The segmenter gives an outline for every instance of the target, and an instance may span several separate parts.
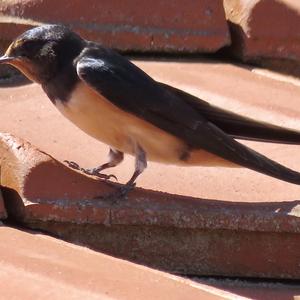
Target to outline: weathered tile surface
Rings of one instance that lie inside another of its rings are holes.
[[[87,3],[80,0],[76,0],[71,2],[58,0],[45,0],[15,1],[7,0],[1,2],[0,11],[5,17],[19,18],[28,22],[63,23],[70,26],[87,38],[100,42],[108,46],[122,50],[139,51],[159,51],[176,52],[180,51],[193,52],[214,52],[230,42],[230,38],[222,1],[201,0],[197,1],[190,0],[183,2],[179,0],[173,1],[160,0],[148,1],[100,1],[94,0]],[[7,33],[3,31],[4,37],[12,38]],[[16,19],[14,23],[21,23]]]
[[[232,41],[231,52],[245,61],[256,62],[268,66],[297,74],[299,77],[300,71],[300,67],[299,63],[300,55],[299,29],[300,23],[300,2],[296,0],[225,0],[224,5],[227,18],[230,22]]]

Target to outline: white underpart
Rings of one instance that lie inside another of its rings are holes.
[[[66,103],[58,100],[55,104],[58,109],[61,113],[78,127],[91,136],[120,151],[134,155],[136,146],[139,145],[146,152],[149,159],[159,161],[166,161],[171,160],[174,164],[174,160],[178,160],[179,153],[183,143],[176,138],[148,123],[134,116],[123,111],[115,106],[99,94],[95,92],[84,83],[80,83],[75,89],[70,98]]]

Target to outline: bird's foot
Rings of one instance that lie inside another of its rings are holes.
[[[81,168],[76,162],[72,161],[64,160],[63,162],[67,164],[69,168],[71,168],[77,170],[81,170]]]
[[[118,188],[117,192],[116,190],[117,196],[118,194],[120,198],[121,198],[125,197],[128,193],[134,189],[136,185],[137,184],[133,183],[128,184],[128,183]]]
[[[79,166],[76,162],[65,160],[64,162],[71,168],[77,170],[78,170],[88,175],[94,176],[105,180],[109,180],[112,178],[118,181],[117,177],[115,175],[111,174],[108,175],[106,174],[101,173],[102,168],[101,167],[89,169],[86,169]]]
[[[114,187],[114,191],[109,193],[109,194],[98,197],[94,198],[96,199],[99,199],[107,201],[114,205],[123,200],[127,195],[127,194],[135,188],[135,183],[131,184],[127,184],[123,185],[120,187]]]
[[[86,174],[89,175],[93,176],[106,180],[110,180],[112,178],[116,180],[117,181],[118,181],[117,177],[115,175],[111,174],[107,175],[108,174],[104,174],[100,172],[101,170],[100,168],[96,168],[88,169],[81,168],[81,171]]]

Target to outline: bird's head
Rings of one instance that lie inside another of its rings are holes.
[[[17,68],[27,77],[31,80],[42,84],[48,81],[60,71],[63,67],[72,62],[77,55],[81,52],[84,47],[85,41],[66,27],[61,25],[41,25],[43,26],[36,27],[25,32],[14,40],[8,48],[5,54],[0,59],[0,64],[4,63],[12,65]]]

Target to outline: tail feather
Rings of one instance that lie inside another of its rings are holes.
[[[258,158],[259,163],[245,162],[244,166],[255,171],[259,172],[284,181],[295,184],[300,185],[300,173],[296,171],[282,165],[275,161],[270,159],[259,153],[247,147],[250,152],[257,158]]]
[[[224,151],[217,153],[222,157],[237,164],[242,166],[272,177],[288,182],[295,184],[300,185],[300,173],[284,166],[277,162],[268,158],[254,150],[242,144],[228,136],[221,130],[217,127],[215,125],[211,124],[212,131],[210,132],[222,137],[222,142],[225,147],[221,148]]]
[[[300,144],[300,132],[295,130],[289,129],[248,118],[240,115],[212,105],[205,101],[183,91],[162,83],[161,85],[188,103],[203,116],[225,132],[226,133],[234,138],[248,140],[288,144]]]
[[[235,138],[268,142],[272,142],[292,144],[300,144],[300,132],[247,118],[211,105],[204,101],[183,91],[162,83],[160,83],[162,87],[166,89],[193,107],[202,116],[207,120],[207,123],[202,123],[202,127],[196,132],[189,131],[188,134],[193,143],[192,147],[203,149],[233,163],[281,180],[295,184],[300,185],[300,173],[286,167],[249,148],[235,140]],[[181,138],[185,138],[188,133],[183,133]]]

